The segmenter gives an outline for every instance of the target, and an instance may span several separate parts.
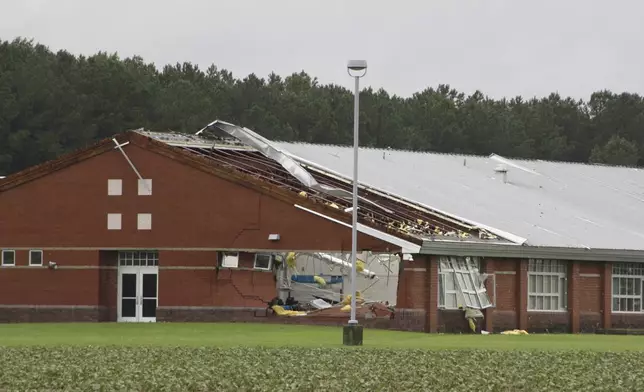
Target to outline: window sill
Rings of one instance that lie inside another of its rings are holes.
[[[221,267],[217,267],[221,270],[231,270],[246,271],[265,272],[272,272],[271,270],[259,269],[255,268],[243,267],[231,267],[219,266]]]
[[[566,309],[560,310],[534,310],[528,309],[527,311],[530,313],[566,313],[570,312]]]
[[[612,314],[629,315],[644,315],[644,311],[611,311]]]

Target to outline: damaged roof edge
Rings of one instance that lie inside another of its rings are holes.
[[[458,241],[448,242],[443,242],[424,240],[419,253],[446,256],[463,256],[496,257],[528,259],[550,259],[605,262],[609,260],[613,262],[633,262],[642,263],[644,259],[644,250],[583,248],[533,246],[513,244],[485,243],[469,243],[467,247]]]
[[[256,149],[265,156],[279,163],[280,165],[305,186],[314,190],[339,198],[350,199],[353,193],[341,189],[318,183],[316,179],[303,167],[286,152],[276,146],[269,140],[249,129],[245,127],[238,126],[221,120],[215,120],[207,126],[196,133],[198,135],[208,129],[215,127],[246,144]],[[359,198],[364,202],[375,206],[390,213],[391,211],[370,200],[360,197]]]
[[[351,192],[319,184],[316,180],[300,163],[331,173],[337,177],[347,180],[345,177],[322,166],[305,160],[276,146],[269,140],[249,129],[220,120],[215,120],[194,134],[197,136],[213,127],[222,131],[255,148],[267,157],[277,162],[304,185],[315,190],[337,197],[346,198],[351,197]],[[431,207],[415,203],[435,214],[442,214],[441,218],[461,226],[473,225],[481,229],[489,232],[508,241],[520,244],[526,243],[526,239],[504,231],[474,222],[443,212]],[[382,193],[387,198],[400,202],[406,199],[378,189],[372,186],[367,187]],[[359,197],[363,201],[385,210],[385,208],[369,200]]]
[[[526,243],[527,239],[511,233],[492,227],[455,215],[415,201],[412,202],[418,206],[440,215],[444,215],[444,218],[451,221],[456,224],[463,225],[469,225],[483,229],[488,231],[515,244],[522,245]],[[339,173],[318,164],[305,159],[286,151],[285,153],[292,157],[294,159],[308,166],[322,170],[332,175],[347,181],[352,181]],[[375,191],[390,199],[397,201],[405,201],[406,199],[394,193],[379,189],[363,182],[359,183],[360,187]]]
[[[391,244],[401,247],[402,253],[411,254],[418,254],[421,250],[421,246],[388,233],[372,228],[361,223],[358,223],[357,227],[358,231]],[[306,208],[294,203],[294,207],[333,222],[351,228],[350,224],[341,221],[334,218]]]

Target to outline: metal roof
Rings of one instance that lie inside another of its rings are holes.
[[[351,181],[340,179],[323,170],[307,168],[283,152],[274,143],[262,137],[251,130],[218,120],[216,120],[194,135],[159,133],[140,130],[135,131],[139,134],[206,159],[214,165],[222,166],[247,175],[296,194],[298,198],[316,203],[320,203],[339,211],[346,217],[351,214]],[[376,190],[360,188],[359,192],[360,206],[358,212],[359,219],[358,230],[364,233],[395,245],[400,245],[404,253],[419,253],[421,244],[427,239],[438,242],[511,243],[506,237],[494,234],[481,227],[474,227],[454,218],[423,207],[406,200],[402,200],[380,193]],[[214,127],[227,134],[238,142],[230,144],[230,140],[224,144],[208,139],[211,135],[210,130]],[[340,224],[344,223],[296,204],[295,207],[334,221]]]
[[[532,160],[507,159],[493,154],[488,157],[416,152],[385,149],[361,148],[359,158],[359,182],[479,225],[513,234],[516,243],[533,246],[589,249],[644,250],[644,170],[636,168],[618,167]],[[352,178],[352,147],[279,142],[275,144],[304,163],[309,162],[345,177]],[[503,180],[503,175],[496,170],[502,164],[507,170],[507,184]]]

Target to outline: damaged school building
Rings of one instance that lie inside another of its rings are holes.
[[[269,141],[249,129],[216,120],[194,135],[135,130],[123,132],[83,149],[0,179],[0,322],[89,321],[150,322],[177,321],[236,321],[341,324],[348,322],[346,289],[350,270],[352,149],[348,147]],[[484,316],[482,330],[522,329],[530,331],[590,332],[611,327],[644,327],[643,291],[644,273],[644,172],[634,168],[509,159],[494,154],[486,157],[362,148],[360,152],[359,230],[359,321],[366,326],[430,332],[456,332],[468,329],[460,306],[480,309]]]

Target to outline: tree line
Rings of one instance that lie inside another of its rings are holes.
[[[316,78],[302,71],[283,78],[273,73],[264,78],[252,74],[240,79],[214,65],[204,71],[189,62],[167,65],[160,69],[138,57],[121,59],[118,55],[100,52],[91,56],[75,56],[64,50],[53,52],[43,45],[22,38],[11,41],[0,41],[0,174],[9,174],[122,131],[142,127],[157,131],[194,132],[216,118],[252,128],[269,139],[329,144],[352,144],[353,92],[335,84],[321,85]],[[406,97],[391,95],[384,90],[364,89],[361,93],[360,144],[364,146],[485,155],[495,153],[509,157],[629,165],[644,165],[644,99],[637,94],[600,91],[593,93],[588,100],[577,100],[555,94],[540,98],[491,99],[478,91],[468,96],[446,85],[440,85]]]

